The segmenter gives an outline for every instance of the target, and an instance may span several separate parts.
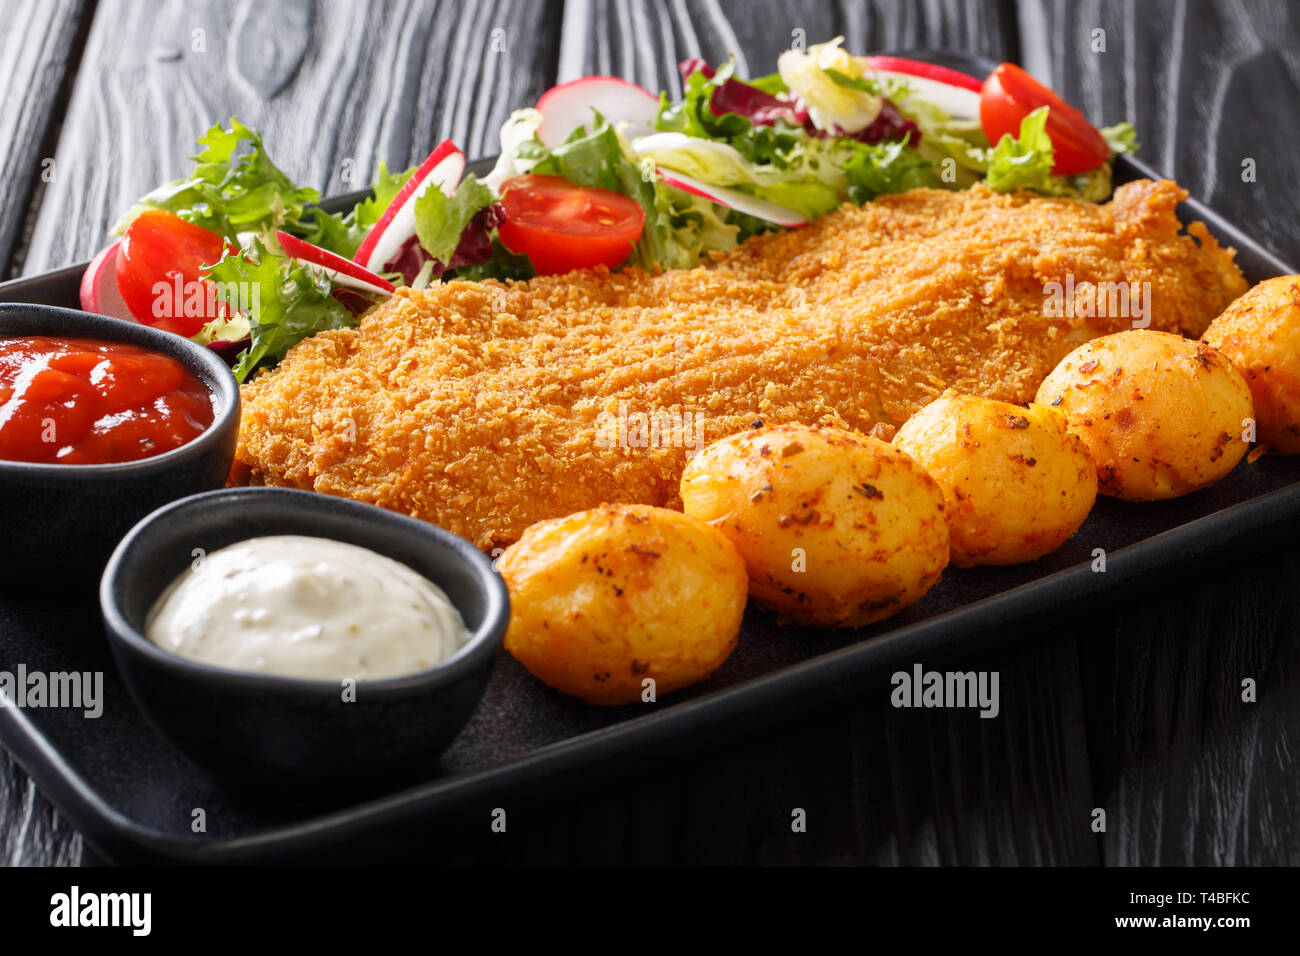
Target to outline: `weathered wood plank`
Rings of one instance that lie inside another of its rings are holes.
[[[5,172],[6,186],[0,193],[0,278],[21,260],[21,240],[29,206],[38,199],[48,177],[57,176],[50,152],[61,118],[69,72],[75,65],[79,37],[88,18],[89,4],[84,0],[6,0],[0,4],[0,62],[6,66],[0,72],[0,166]],[[0,752],[0,865],[66,865],[80,858],[81,839],[45,800],[7,754]]]
[[[844,35],[847,48],[855,52],[890,49],[945,48],[981,54],[1000,60],[1007,57],[1014,32],[1012,10],[1000,3],[985,3],[974,0],[937,0],[925,3],[900,3],[893,0],[792,0],[780,3],[756,3],[745,0],[673,0],[665,3],[652,0],[568,0],[558,71],[563,81],[591,73],[619,75],[652,89],[680,89],[676,64],[696,55],[716,64],[734,53],[743,76],[774,72],[776,57],[796,40],[810,44]]]
[[[1107,832],[1100,837],[1105,862],[1120,865],[1294,865],[1300,858],[1300,780],[1296,773],[1296,754],[1300,744],[1300,698],[1295,685],[1300,669],[1300,554],[1284,551],[1224,559],[1201,568],[1193,598],[1185,587],[1163,587],[1102,621],[1084,657],[1083,682],[1099,805],[1107,810]],[[1243,701],[1243,680],[1255,681],[1256,701]]]
[[[0,4],[0,62],[5,66],[0,72],[0,167],[5,173],[5,189],[0,192],[0,278],[8,277],[15,247],[19,245],[31,200],[57,172],[48,153],[61,118],[67,76],[77,56],[78,41],[89,6],[87,0],[7,0]]]
[[[1300,97],[1300,8],[1283,0],[1227,0],[1215,4],[1170,0],[1090,0],[1080,3],[1057,0],[1019,0],[1026,65],[1102,125],[1129,119],[1136,125],[1142,147],[1138,155],[1219,210],[1231,213],[1237,222],[1292,263],[1300,262],[1300,231],[1295,228],[1295,210],[1300,207],[1300,157],[1292,120]]]
[[[8,754],[0,749],[0,866],[62,866],[75,865],[81,860],[82,838],[44,798]]]
[[[87,59],[108,76],[79,82],[71,108],[93,132],[61,140],[59,172],[32,246],[51,266],[87,254],[100,238],[57,235],[104,227],[137,194],[182,169],[198,128],[231,112],[265,128],[274,153],[291,173],[328,189],[341,189],[344,158],[365,178],[375,157],[407,162],[446,131],[458,135],[472,153],[493,152],[495,127],[512,107],[529,102],[558,74],[616,73],[653,87],[674,86],[677,60],[697,54],[715,61],[736,50],[750,72],[766,72],[798,28],[811,43],[843,32],[854,50],[943,46],[1014,59],[1018,28],[1026,63],[1102,123],[1133,118],[1145,142],[1144,156],[1296,258],[1300,248],[1286,217],[1297,207],[1294,134],[1278,110],[1236,104],[1296,103],[1296,15],[1282,3],[1062,3],[1022,0],[1016,29],[1002,7],[952,0],[929,3],[632,2],[570,0],[542,14],[487,3],[444,17],[416,40],[399,13],[434,7],[410,2],[361,15],[333,6],[292,10],[315,41],[291,43],[273,35],[201,62],[188,50],[194,28],[212,38],[258,35],[253,6],[135,16],[123,0],[104,0]],[[507,839],[454,836],[444,858],[551,862],[1186,863],[1295,863],[1300,840],[1295,758],[1300,711],[1293,680],[1300,667],[1300,556],[1287,554],[1206,568],[1192,599],[1184,586],[1153,590],[1145,601],[969,662],[962,667],[1000,670],[1003,712],[996,721],[969,712],[897,712],[883,703],[882,688],[864,688],[862,704],[812,718],[646,778],[529,814]],[[10,767],[0,766],[0,797],[22,812],[0,819],[0,858],[9,863],[75,860],[77,841]],[[71,157],[90,144],[117,158],[64,181],[64,145]],[[1248,148],[1260,171],[1256,183],[1240,183],[1240,158]],[[1108,831],[1098,839],[1088,828],[1093,805],[1108,810]],[[1258,679],[1259,704],[1240,702],[1240,678]],[[327,81],[338,70],[366,76],[355,91]],[[792,807],[808,809],[809,833],[790,833]],[[1087,43],[1096,27],[1106,29],[1107,53],[1094,55]],[[114,66],[132,42],[151,54]],[[189,105],[185,127],[176,103]]]
[[[159,183],[187,172],[198,133],[234,115],[263,132],[270,154],[290,176],[330,194],[367,184],[378,159],[400,167],[419,160],[441,137],[452,136],[472,157],[496,152],[498,127],[513,107],[531,102],[553,81],[560,0],[491,0],[470,5],[437,0],[398,0],[378,6],[344,1],[228,4],[221,2],[147,4],[123,0],[103,0],[98,8],[56,156],[59,175],[44,195],[24,269],[28,275],[85,258],[102,245],[107,230],[133,200]]]
[[[1101,839],[1105,862],[1121,864],[1273,864],[1294,862],[1300,853],[1300,788],[1295,755],[1300,743],[1300,705],[1295,684],[1300,648],[1295,606],[1300,557],[1293,549],[1277,555],[1205,568],[1192,594],[1165,588],[1098,626],[1105,637],[1080,644],[1098,804],[1108,809],[1108,831]],[[1300,261],[1300,237],[1293,220],[1300,203],[1300,139],[1289,118],[1300,98],[1300,11],[1285,2],[1186,3],[1181,0],[1092,0],[1082,3],[1023,0],[1019,4],[1026,65],[1101,124],[1133,120],[1143,146],[1139,155],[1293,262]],[[1259,703],[1243,703],[1241,681],[1249,676],[1259,684]],[[1254,160],[1255,181],[1242,176],[1246,159]]]
[[[555,81],[560,0],[499,0],[470,4],[416,0],[370,5],[338,1],[316,4],[139,3],[132,0],[101,0],[93,19],[56,151],[50,143],[54,174],[41,196],[23,272],[33,274],[87,257],[101,245],[108,228],[137,196],[187,169],[197,135],[213,122],[235,115],[263,131],[273,156],[289,174],[328,193],[353,189],[367,182],[378,158],[396,167],[418,160],[440,138],[451,135],[472,156],[495,153],[497,129],[512,107],[530,102]],[[9,1],[0,38],[0,153],[12,185],[0,197],[0,275],[21,227],[46,147],[45,124],[55,122],[61,69],[70,59],[81,0],[46,3]],[[0,758],[0,864],[60,864],[78,861],[82,843],[7,756]]]

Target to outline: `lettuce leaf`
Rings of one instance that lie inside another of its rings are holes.
[[[716,185],[729,186],[796,210],[811,219],[835,209],[845,197],[860,203],[882,194],[923,186],[943,186],[935,161],[947,155],[937,121],[924,128],[900,109],[899,113],[922,130],[921,150],[910,141],[861,142],[854,137],[810,133],[794,103],[775,98],[789,90],[779,73],[746,82],[735,79],[734,59],[714,69],[696,59],[682,64],[684,94],[681,102],[673,104],[663,94],[656,129],[700,138],[699,146],[652,153],[662,164]],[[872,78],[828,68],[822,70],[833,86],[880,95],[893,93]],[[924,140],[936,133],[939,149],[926,151]],[[965,185],[979,178],[968,172]]]
[[[683,133],[689,136],[722,142],[732,147],[751,163],[771,165],[779,169],[786,167],[786,155],[808,137],[801,126],[780,118],[773,96],[784,89],[779,76],[763,78],[769,89],[763,89],[753,82],[735,79],[736,64],[733,58],[715,70],[699,61],[687,61],[692,70],[684,79],[684,95],[679,103],[670,103],[666,93],[661,93],[660,110],[654,125],[658,131]],[[721,107],[722,112],[715,114],[714,107]],[[788,111],[793,115],[793,106],[787,106]]]
[[[456,251],[466,227],[479,211],[495,203],[498,199],[493,192],[471,173],[461,181],[451,197],[447,197],[440,188],[428,188],[415,202],[416,231],[420,244],[432,259],[445,264],[449,262]]]
[[[855,143],[853,154],[844,164],[844,172],[848,183],[847,194],[853,202],[861,204],[883,195],[902,192],[915,188],[928,187],[937,188],[943,185],[933,163],[920,152],[901,140],[875,144]]]
[[[1017,139],[1005,134],[993,149],[988,161],[985,183],[991,189],[1001,192],[1011,192],[1020,189],[1031,189],[1053,195],[1059,194],[1052,181],[1051,171],[1054,160],[1054,150],[1052,142],[1046,131],[1046,122],[1049,111],[1048,107],[1039,107],[1028,114],[1022,119]]]
[[[778,72],[788,88],[797,95],[813,126],[818,130],[835,135],[852,135],[865,129],[873,123],[881,111],[883,97],[874,76],[862,63],[842,48],[843,36],[828,42],[809,46],[805,49],[789,49],[779,55],[777,62]]]
[[[1106,141],[1113,154],[1133,154],[1141,147],[1136,138],[1136,131],[1133,125],[1127,121],[1113,126],[1099,128],[1099,132]]]
[[[296,185],[269,159],[259,133],[232,118],[228,129],[217,123],[198,139],[203,148],[195,157],[196,165],[192,175],[161,186],[139,200],[115,226],[113,232],[120,235],[142,210],[162,209],[236,242],[240,233],[255,233],[271,242],[277,228],[305,234],[304,214],[320,198],[317,190]]]
[[[369,230],[376,224],[401,189],[415,172],[415,166],[395,175],[390,174],[384,161],[380,160],[372,186],[372,194],[362,200],[345,215],[328,213],[319,208],[313,209],[310,222],[302,236],[307,241],[349,259],[353,258]]]
[[[885,91],[881,83],[871,75],[851,76],[832,68],[822,68],[824,72],[834,85],[848,89],[869,94],[880,99],[885,96]]]
[[[209,277],[215,282],[222,297],[231,308],[250,304],[250,344],[239,356],[233,372],[241,383],[264,361],[281,359],[297,343],[319,332],[353,326],[357,321],[352,311],[333,296],[333,283],[323,271],[269,251],[255,239],[247,251],[227,250],[220,261],[211,267]],[[233,296],[237,288],[241,295]]]
[[[991,148],[979,119],[957,119],[935,104],[919,96],[906,83],[893,81],[886,85],[886,94],[902,115],[917,125],[921,132],[919,151],[938,166],[941,183],[950,188],[964,188],[983,178],[988,166]]]
[[[1028,189],[1044,195],[1075,198],[1095,202],[1103,201],[1110,195],[1112,180],[1111,166],[1108,161],[1096,170],[1070,176],[1053,175],[1051,171],[1054,160],[1054,148],[1046,129],[1049,107],[1043,106],[1029,113],[1022,119],[1018,138],[1005,134],[989,155],[985,184],[994,191],[1005,192]]]
[[[730,144],[686,136],[659,138],[677,140],[645,151],[658,165],[683,173],[713,185],[734,188],[795,210],[810,220],[836,208],[841,201],[842,176],[837,174],[828,180],[802,162],[791,162],[793,150],[784,169],[768,164],[753,163]]]
[[[527,255],[513,253],[501,243],[498,238],[492,238],[489,256],[484,261],[449,269],[442,274],[445,280],[459,279],[473,281],[488,279],[504,280],[520,280],[534,277],[536,273]]]

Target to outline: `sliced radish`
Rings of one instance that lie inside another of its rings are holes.
[[[92,260],[83,274],[79,294],[82,310],[134,322],[138,321],[127,306],[118,286],[116,276],[116,266],[121,240],[116,240],[97,254]]]
[[[962,72],[931,63],[892,56],[868,56],[862,58],[871,70],[904,74],[912,77],[928,79],[969,90],[978,94],[981,90],[983,81]]]
[[[924,78],[885,71],[877,71],[876,75],[884,79],[896,79],[906,83],[910,94],[941,109],[952,118],[962,120],[979,120],[980,95],[963,88]]]
[[[895,80],[905,84],[919,99],[937,106],[953,118],[967,120],[978,120],[979,113],[981,82],[954,71],[928,64],[915,64],[947,76],[961,78],[961,83],[956,83],[931,75],[883,66],[872,66],[877,76],[883,80]],[[867,57],[867,62],[884,61],[892,63],[912,64],[916,62],[886,57]]]
[[[367,234],[353,260],[373,273],[379,272],[401,249],[408,239],[416,234],[414,205],[430,186],[436,185],[449,196],[453,193],[463,174],[466,162],[463,152],[449,140],[444,140],[430,154],[397,194],[375,225]]]
[[[397,289],[392,283],[355,262],[293,236],[283,231],[278,231],[276,235],[285,254],[294,259],[320,268],[330,275],[335,284],[360,291],[390,295]]]
[[[540,97],[536,107],[544,116],[537,135],[543,144],[552,148],[560,146],[576,128],[589,126],[593,120],[593,109],[613,124],[625,123],[630,125],[623,133],[630,140],[651,132],[661,104],[656,95],[637,85],[621,78],[604,76],[588,76],[553,87]]]
[[[682,173],[661,169],[660,181],[664,184],[707,199],[725,207],[785,227],[796,228],[807,225],[807,219],[794,210],[747,194],[731,188],[711,185]]]
[[[655,157],[661,182],[714,201],[724,206],[780,225],[794,227],[806,225],[807,219],[796,211],[732,188],[707,183],[685,172],[670,168],[662,163],[673,161],[673,165],[679,165],[671,156],[661,161],[655,155],[680,151],[685,155],[678,158],[682,164],[698,169],[701,165],[691,153],[710,153],[722,168],[744,166],[747,162],[741,154],[730,145],[674,132],[660,132],[639,139],[632,145],[638,155]]]

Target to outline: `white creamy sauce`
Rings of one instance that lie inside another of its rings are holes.
[[[362,547],[323,538],[287,535],[255,538],[218,550],[176,580],[152,607],[146,627],[147,639],[180,656],[215,666],[253,672],[317,679],[378,679],[423,671],[455,653],[469,638],[462,617],[441,589],[403,564]]]

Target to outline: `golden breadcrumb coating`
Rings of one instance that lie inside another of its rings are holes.
[[[318,334],[295,347],[280,365],[246,385],[235,481],[305,488],[358,499],[435,522],[488,549],[514,541],[528,525],[613,501],[680,507],[676,488],[689,452],[755,422],[825,424],[865,431],[877,424],[898,425],[948,387],[1023,404],[1061,358],[1086,339],[1133,326],[1130,315],[1082,318],[1047,307],[1047,283],[1150,282],[1149,326],[1195,336],[1247,285],[1231,258],[1198,223],[1182,235],[1174,208],[1186,194],[1173,182],[1140,181],[1121,186],[1109,204],[994,193],[980,186],[961,192],[921,189],[835,212],[802,229],[754,238],[706,267],[657,274],[599,269],[512,283],[454,281],[421,291],[401,290],[354,329]],[[647,435],[640,413],[659,426]]]

